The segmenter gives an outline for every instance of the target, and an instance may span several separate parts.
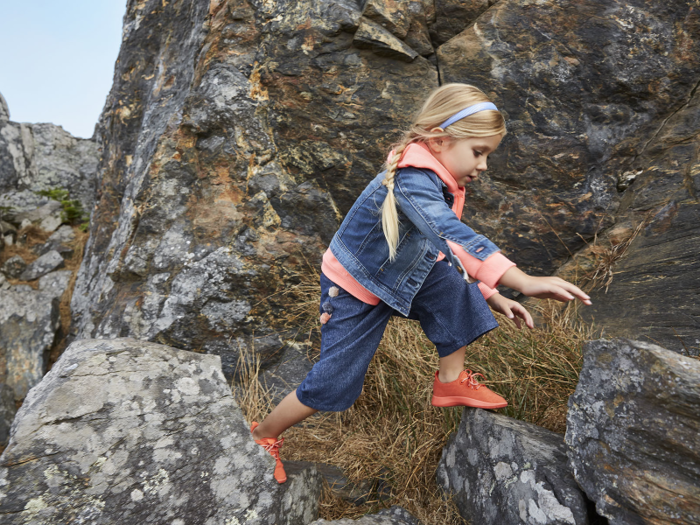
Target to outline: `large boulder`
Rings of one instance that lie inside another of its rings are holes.
[[[452,494],[462,516],[471,523],[514,525],[524,523],[533,525],[560,524],[582,525],[589,523],[585,499],[568,468],[566,450],[562,436],[538,426],[479,409],[464,409],[459,428],[443,450],[437,473],[438,484],[447,492]]]
[[[243,524],[306,524],[316,519],[321,483],[319,475],[312,467],[290,472],[288,482],[280,486],[273,478],[274,459],[255,443],[223,375],[219,357],[178,350],[161,345],[125,338],[113,340],[82,340],[72,343],[38,386],[32,389],[16,416],[9,444],[0,459],[0,512],[6,524],[35,523],[49,524],[75,523],[153,523],[218,525]]]
[[[46,372],[49,353],[54,343],[56,333],[60,325],[59,302],[68,285],[72,272],[66,270],[47,274],[39,279],[37,290],[22,284],[8,287],[2,291],[2,301],[0,301],[0,383],[4,383],[13,389],[15,399],[22,400],[29,390],[40,381]]]
[[[586,344],[584,350],[584,362],[577,388],[569,401],[566,438],[569,458],[577,481],[591,499],[595,501],[598,512],[617,524],[660,523],[688,524],[697,523],[700,515],[700,391],[700,362],[648,343],[620,339],[592,341]]]

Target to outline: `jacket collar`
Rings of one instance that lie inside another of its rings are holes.
[[[425,143],[410,143],[405,149],[398,164],[398,168],[410,167],[431,169],[446,184],[448,191],[454,195],[455,201],[452,207],[453,211],[461,218],[465,197],[465,188],[458,186],[456,181],[447,168],[434,157]]]

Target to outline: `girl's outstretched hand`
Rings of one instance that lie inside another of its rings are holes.
[[[522,320],[527,327],[531,329],[534,327],[534,323],[530,314],[521,304],[513,300],[506,298],[497,292],[486,300],[491,308],[512,320],[519,329],[521,329]]]
[[[510,267],[501,278],[499,283],[516,290],[527,296],[543,299],[554,299],[563,302],[571,301],[577,298],[587,305],[591,305],[590,297],[576,286],[558,277],[550,276],[536,277],[527,275],[515,267]]]

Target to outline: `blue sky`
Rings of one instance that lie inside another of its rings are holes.
[[[0,91],[8,103],[11,121],[32,123],[50,122],[61,126],[75,136],[90,138],[112,84],[113,72],[121,41],[122,20],[126,7],[126,0],[0,0]]]

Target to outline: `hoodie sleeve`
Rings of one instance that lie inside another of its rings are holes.
[[[508,269],[517,265],[499,252],[493,253],[484,260],[480,260],[470,254],[465,250],[460,245],[448,240],[447,243],[453,254],[457,256],[469,276],[480,281],[490,289],[495,288],[498,284],[499,280]]]

